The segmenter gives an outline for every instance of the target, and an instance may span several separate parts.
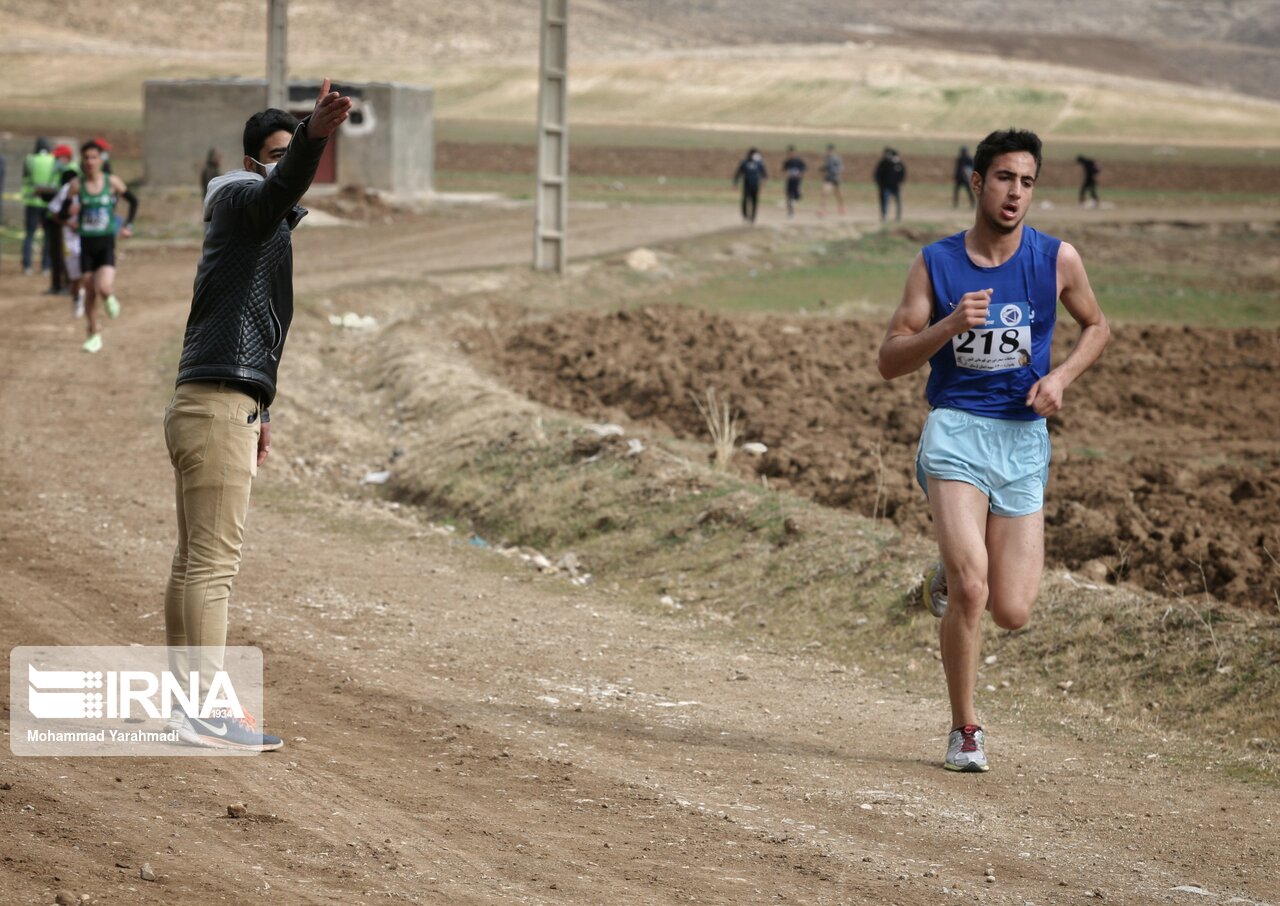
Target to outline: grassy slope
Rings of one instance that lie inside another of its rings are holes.
[[[522,432],[460,451],[433,467],[438,479],[418,473],[402,478],[398,494],[416,504],[457,514],[462,525],[489,538],[557,554],[570,549],[602,581],[622,584],[638,606],[729,633],[767,639],[778,647],[800,649],[820,640],[826,654],[880,680],[943,693],[936,657],[936,622],[914,597],[919,565],[933,554],[927,539],[900,536],[882,525],[710,472],[694,464],[704,451],[687,447],[685,462],[653,451],[640,460],[626,458],[616,449],[590,464],[572,448],[580,428],[567,422],[547,424],[545,441]],[[1266,704],[1280,697],[1273,642],[1274,620],[1247,613],[1223,613],[1194,600],[1161,601],[1133,591],[1081,586],[1055,572],[1046,578],[1033,626],[1012,634],[987,626],[984,654],[995,654],[998,666],[983,666],[979,676],[978,707],[994,720],[1016,711],[1050,724],[1091,716],[1090,734],[1104,731],[1107,724],[1144,725],[1192,733],[1205,726],[1215,728],[1206,767],[1220,759],[1232,770],[1275,781],[1276,765],[1245,742],[1274,736]],[[1228,671],[1219,672],[1216,645],[1227,652]],[[1070,701],[1058,686],[1070,679]]]
[[[970,136],[987,132],[995,121],[1016,123],[1062,139],[1156,142],[1274,147],[1280,139],[1274,103],[1160,83],[970,55],[859,47],[822,49],[813,53],[707,56],[692,54],[655,60],[583,63],[575,67],[570,100],[571,116],[591,124],[715,127],[748,134],[782,128],[847,135],[886,135],[913,138]],[[534,108],[536,83],[528,67],[491,67],[455,70],[438,81],[440,116],[452,118],[528,121]]]
[[[1280,104],[1197,88],[984,56],[868,45],[689,51],[648,58],[575,60],[571,74],[570,114],[588,141],[592,124],[626,127],[664,142],[694,141],[689,130],[712,130],[732,137],[736,145],[786,129],[872,145],[884,139],[952,142],[1012,121],[1062,141],[1205,145],[1253,150],[1280,148]],[[79,65],[49,68],[45,53],[11,52],[5,56],[11,89],[4,103],[6,124],[73,124],[88,117],[96,125],[138,129],[142,118],[142,82],[149,78],[260,77],[261,63],[256,48],[238,47],[190,56],[153,48],[143,55],[104,42],[99,53],[94,42],[67,54]],[[442,118],[532,123],[536,104],[536,71],[526,62],[500,64],[399,56],[354,57],[297,46],[290,68],[299,75],[324,72],[349,81],[397,80],[434,85],[437,92],[436,114]]]

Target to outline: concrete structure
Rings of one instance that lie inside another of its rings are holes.
[[[288,101],[287,56],[287,0],[269,0],[268,27],[267,77],[268,81],[268,106],[283,108]]]
[[[355,100],[351,116],[330,141],[315,182],[376,189],[400,197],[418,196],[432,191],[434,154],[433,93],[430,87],[390,83],[343,83],[332,86]],[[242,167],[242,131],[249,116],[266,107],[267,85],[266,80],[204,80],[172,81],[150,80],[144,83],[144,174],[148,187],[199,187],[199,175],[211,147],[222,153],[224,172]],[[311,111],[321,83],[293,81],[289,87],[288,110],[301,118]]]

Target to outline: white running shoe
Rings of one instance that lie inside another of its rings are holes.
[[[103,343],[102,338],[100,334],[92,334],[85,342],[82,347],[86,352],[93,353],[97,353],[102,349]]]
[[[174,710],[166,725],[166,731],[175,735],[177,740],[188,744],[199,745],[199,740],[185,713],[180,710]]]
[[[943,766],[948,770],[959,772],[985,772],[989,770],[989,765],[985,751],[985,733],[981,726],[967,725],[950,732],[948,740],[948,748]]]

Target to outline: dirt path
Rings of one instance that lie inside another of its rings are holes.
[[[233,641],[260,644],[267,660],[268,724],[288,740],[284,752],[253,759],[18,759],[6,752],[0,765],[0,889],[5,903],[50,903],[61,888],[107,903],[765,903],[1023,903],[1280,902],[1275,792],[1200,772],[1185,743],[1129,734],[1066,715],[1060,728],[1015,719],[992,728],[992,774],[953,777],[938,767],[946,724],[939,676],[903,681],[877,675],[874,664],[846,671],[824,660],[819,649],[786,651],[726,642],[679,619],[642,617],[604,583],[581,590],[429,531],[413,515],[370,501],[281,492],[268,465],[260,476],[243,570],[235,590]],[[196,259],[191,250],[135,250],[120,274],[125,317],[110,325],[104,353],[86,357],[63,307],[38,296],[39,282],[5,277],[0,344],[0,643],[155,644],[162,640],[161,590],[173,536],[170,475],[159,429]],[[353,260],[361,277],[473,265],[504,248],[528,246],[522,215],[475,213],[451,228],[402,229],[402,247],[371,249],[358,229],[317,230],[299,239],[300,289],[314,293],[350,279]],[[633,212],[599,211],[596,249],[655,241],[681,219],[652,215],[638,236]],[[306,436],[308,414],[294,411],[278,424],[278,457]],[[233,801],[244,801],[255,821],[224,818]],[[324,342],[301,324],[291,348]],[[138,879],[144,860],[160,875],[154,883]],[[1173,891],[1198,884],[1212,895]]]

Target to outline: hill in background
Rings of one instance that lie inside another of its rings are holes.
[[[992,0],[787,0],[571,0],[573,55],[585,59],[721,45],[835,43],[866,41],[981,53],[1175,81],[1280,99],[1280,5],[1270,0],[1051,0],[1015,6]],[[128,0],[106,4],[96,0],[0,0],[0,56],[49,52],[72,57],[129,55],[137,63],[165,64],[175,50],[188,62],[238,59],[259,72],[265,39],[265,4],[259,0],[225,0],[200,6]],[[537,56],[537,5],[524,0],[476,0],[463,4],[424,4],[416,0],[387,0],[374,4],[334,4],[297,0],[290,4],[291,54],[296,60],[349,60],[376,68],[419,67],[464,59],[529,63]]]

